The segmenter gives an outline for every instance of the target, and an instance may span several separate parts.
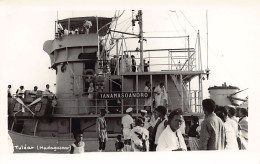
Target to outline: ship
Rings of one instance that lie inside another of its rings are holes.
[[[143,11],[133,11],[133,16],[131,22],[133,26],[138,26],[139,32],[135,33],[117,30],[115,25],[121,16],[109,17],[101,17],[93,16],[68,18],[55,21],[55,35],[53,40],[47,40],[43,45],[43,50],[49,55],[50,61],[50,68],[56,72],[56,91],[55,95],[51,95],[43,96],[44,91],[38,90],[35,98],[30,97],[29,91],[25,91],[24,97],[8,97],[8,126],[9,134],[12,139],[15,153],[68,153],[70,145],[74,141],[73,136],[73,130],[80,129],[84,130],[83,141],[86,143],[85,152],[94,152],[98,150],[98,141],[96,131],[96,120],[100,113],[100,109],[106,109],[107,113],[105,117],[107,122],[108,139],[106,151],[114,151],[114,145],[116,136],[121,133],[121,119],[126,113],[126,108],[133,107],[133,118],[140,117],[140,110],[144,108],[144,103],[145,99],[153,95],[152,91],[148,93],[144,91],[145,84],[148,80],[153,88],[163,82],[167,93],[166,103],[167,113],[180,107],[184,112],[185,123],[188,127],[191,123],[191,116],[199,116],[203,115],[201,103],[203,99],[202,89],[203,81],[208,74],[208,71],[202,68],[202,61],[200,49],[200,35],[198,31],[195,39],[197,44],[193,46],[190,45],[191,38],[188,36],[167,37],[170,38],[181,39],[185,42],[182,46],[177,45],[170,48],[165,48],[144,49],[144,42],[150,39],[160,39],[166,37],[146,37],[143,28]],[[127,65],[127,61],[130,56],[135,56],[136,65],[134,71],[132,66]],[[138,48],[129,49],[126,44],[127,39],[133,39]],[[116,64],[114,69],[110,66],[113,56]],[[90,93],[88,89],[92,84],[95,90]],[[121,37],[114,37],[116,32]],[[192,86],[192,82],[196,84],[196,87]],[[154,108],[153,103],[149,109]],[[162,52],[167,55],[161,55]]]

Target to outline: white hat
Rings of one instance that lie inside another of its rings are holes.
[[[140,110],[140,112],[144,113],[148,113],[147,112],[146,110]]]
[[[126,110],[126,113],[129,113],[133,111],[133,109],[134,108],[130,107]]]
[[[235,106],[231,105],[227,105],[227,107],[236,109]]]

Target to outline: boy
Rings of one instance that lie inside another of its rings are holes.
[[[74,132],[74,136],[75,142],[71,145],[70,154],[79,154],[84,153],[84,151],[85,143],[82,141],[83,137],[83,131],[78,129],[79,130],[75,130]]]

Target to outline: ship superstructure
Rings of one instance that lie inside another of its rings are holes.
[[[31,146],[39,144],[47,147],[49,145],[64,146],[69,145],[73,138],[72,132],[77,129],[84,129],[84,138],[89,145],[86,151],[96,151],[96,119],[99,115],[101,109],[106,109],[108,115],[106,115],[108,135],[111,141],[117,135],[121,133],[121,119],[128,107],[134,108],[134,117],[140,116],[139,111],[144,108],[144,99],[154,94],[153,92],[147,93],[144,92],[145,83],[149,81],[152,87],[156,87],[163,81],[167,92],[167,101],[166,105],[168,112],[177,108],[183,109],[187,116],[202,112],[201,104],[202,100],[202,80],[205,73],[201,65],[201,57],[199,49],[190,47],[189,42],[189,36],[182,36],[185,41],[185,46],[163,49],[143,49],[143,40],[160,38],[147,38],[143,35],[142,26],[142,11],[138,11],[136,18],[132,20],[133,24],[138,21],[139,27],[139,34],[135,34],[117,31],[116,29],[111,29],[111,25],[118,18],[92,17],[80,17],[57,20],[55,23],[55,36],[54,40],[49,40],[44,43],[43,50],[49,55],[51,63],[51,67],[56,73],[56,96],[43,98],[40,91],[37,96],[38,100],[35,104],[29,105],[36,100],[32,99],[28,95],[21,99],[23,102],[33,113],[27,111],[16,113],[23,105],[14,98],[9,100],[9,129],[22,134],[18,134],[11,132],[10,134],[16,144],[21,145],[26,144]],[[127,57],[134,55],[137,64],[135,72],[127,69]],[[134,38],[139,41],[139,47],[135,49],[126,49],[125,40]],[[111,59],[115,55],[116,63],[114,72],[111,71]],[[191,86],[192,79],[196,80],[197,88],[195,89]],[[112,37],[111,33],[122,33],[121,37]],[[167,56],[160,56],[161,52],[167,53]],[[93,85],[94,89],[90,92],[89,88]],[[151,103],[151,109],[155,108]],[[66,152],[66,149],[59,151]],[[106,44],[110,44],[109,48]]]

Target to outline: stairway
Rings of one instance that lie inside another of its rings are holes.
[[[186,88],[183,84],[180,84],[179,79],[178,81],[177,75],[170,75],[175,85],[180,97],[181,97],[183,91],[183,107],[184,108],[183,111],[186,112],[192,112],[189,106],[189,103],[188,96],[185,94],[184,93],[186,93],[187,89]]]

